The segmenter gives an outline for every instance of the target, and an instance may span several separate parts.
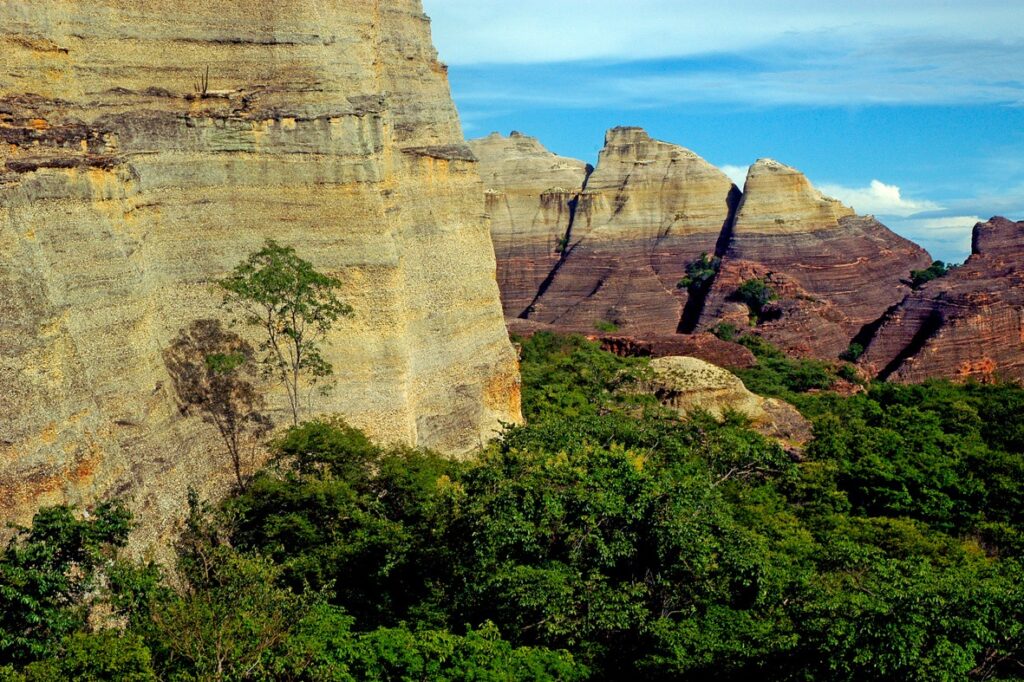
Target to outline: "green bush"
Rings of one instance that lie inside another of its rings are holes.
[[[859,343],[854,342],[849,345],[847,349],[840,354],[840,359],[850,362],[854,362],[859,359],[866,349]]]
[[[911,271],[911,287],[916,290],[919,289],[928,282],[948,274],[956,266],[949,266],[940,260],[935,260],[928,268],[921,270],[915,270]]]
[[[691,293],[699,293],[707,290],[720,268],[721,258],[711,257],[706,253],[702,253],[699,259],[690,263],[686,267],[686,274],[677,284],[677,288],[685,288]]]
[[[765,307],[770,303],[779,299],[778,293],[762,278],[752,278],[743,282],[733,294],[733,298],[747,305],[752,318],[757,321],[761,320],[765,312]]]

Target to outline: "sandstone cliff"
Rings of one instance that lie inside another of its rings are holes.
[[[555,155],[544,148],[536,139],[514,132],[507,138],[496,133],[469,143],[480,164],[480,173],[486,188],[486,210],[491,222],[491,233],[498,262],[497,277],[506,316],[517,317],[527,309],[560,259],[573,218],[579,194],[591,170],[584,162]]]
[[[514,183],[520,192],[532,187],[533,204],[568,206],[568,224],[560,223],[545,234],[561,236],[559,257],[535,292],[530,305],[521,312],[515,311],[525,298],[519,288],[503,291],[508,312],[565,329],[592,332],[597,324],[629,333],[673,334],[680,328],[688,298],[686,290],[677,287],[687,264],[704,253],[714,254],[723,228],[729,223],[740,194],[729,178],[690,150],[650,138],[642,129],[625,127],[609,130],[595,170],[568,196],[559,192],[557,202],[549,190],[548,175],[518,177]],[[476,148],[484,166],[496,166],[495,154],[507,158],[508,152],[484,139]],[[491,212],[494,231],[499,236],[507,223],[501,213]],[[487,178],[500,193],[508,180]],[[504,261],[498,268],[514,270],[517,264]],[[574,169],[583,168],[582,162],[575,162]],[[532,226],[534,235],[544,231]],[[559,208],[554,215],[567,215]],[[510,272],[503,281],[515,278]]]
[[[86,503],[109,494],[128,495],[148,523],[178,514],[187,485],[209,492],[225,484],[213,428],[177,413],[160,350],[191,319],[214,314],[219,299],[211,283],[269,237],[296,247],[300,255],[344,281],[343,296],[356,310],[329,339],[327,355],[338,371],[336,390],[311,405],[312,412],[340,413],[379,439],[461,452],[477,445],[504,422],[519,419],[517,366],[504,326],[494,276],[495,262],[482,210],[482,186],[461,129],[419,0],[292,0],[201,3],[185,0],[42,0],[0,5],[0,317],[0,520],[24,519],[38,504]]]
[[[932,260],[925,250],[892,232],[872,217],[861,217],[837,201],[821,195],[798,170],[764,158],[750,167],[729,243],[703,311],[701,326],[707,329],[723,321],[745,328],[750,312],[746,304],[734,299],[739,285],[750,279],[765,279],[779,296],[758,326],[757,332],[790,352],[835,359],[863,329],[910,292],[905,282],[911,270],[927,267]]]
[[[974,227],[972,254],[964,264],[912,293],[885,315],[861,360],[861,365],[872,375],[899,381],[918,381],[931,377],[988,380],[995,378],[1024,380],[1024,224],[997,217]]]

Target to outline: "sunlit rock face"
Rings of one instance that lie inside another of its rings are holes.
[[[520,235],[533,235],[512,250],[501,250],[510,221],[526,226],[527,220],[509,221],[501,210],[490,210],[502,281],[514,283],[503,290],[507,313],[567,329],[592,332],[600,324],[627,333],[675,334],[682,324],[689,294],[677,286],[688,264],[704,253],[714,255],[723,229],[730,221],[740,194],[728,177],[690,150],[653,139],[640,128],[621,128],[609,130],[595,170],[570,192],[550,188],[553,164],[570,166],[578,176],[584,163],[540,156],[535,167],[516,162],[517,152],[484,139],[473,144],[484,166],[499,169],[494,175],[485,174],[485,185],[497,196],[508,195],[510,186],[528,205],[529,227],[513,230]],[[531,298],[525,291],[527,284],[539,281]],[[500,169],[515,167],[519,173],[507,176]],[[543,261],[535,255],[540,250],[542,244]]]
[[[749,325],[750,309],[734,295],[743,282],[755,278],[767,281],[779,297],[768,315],[758,323],[757,332],[785,349],[798,354],[836,358],[862,330],[911,291],[906,282],[912,270],[928,267],[932,260],[925,250],[892,232],[872,217],[857,216],[851,209],[817,191],[801,172],[770,159],[761,159],[750,168],[741,201],[720,269],[704,306],[700,327],[709,328],[726,321],[742,328]]]
[[[932,377],[986,380],[1024,380],[1024,223],[997,217],[974,227],[972,254],[964,264],[943,277],[933,280],[908,296],[884,317],[861,360],[861,364],[870,374],[891,380],[913,382]]]
[[[557,156],[546,149],[534,138],[513,132],[508,138],[496,133],[469,143],[480,164],[480,173],[486,189],[485,199],[497,261],[497,277],[506,316],[516,317],[525,312],[562,256],[579,194],[591,169],[582,161]]]
[[[0,3],[0,490],[0,520],[23,519],[40,505],[62,502],[85,504],[112,494],[128,496],[152,533],[179,514],[188,485],[213,494],[230,480],[213,427],[178,413],[161,353],[178,330],[197,318],[218,315],[219,296],[213,282],[269,238],[295,247],[300,255],[343,282],[342,295],[356,313],[338,325],[325,344],[337,378],[329,396],[309,395],[308,413],[338,413],[379,440],[426,446],[457,454],[479,445],[504,422],[520,419],[517,362],[503,324],[479,175],[449,94],[445,67],[438,62],[420,1],[306,0],[199,2],[179,0],[39,0]],[[284,396],[267,385],[277,411]]]

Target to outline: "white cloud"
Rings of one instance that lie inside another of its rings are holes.
[[[881,216],[893,216],[908,217],[922,212],[939,210],[943,207],[929,200],[916,200],[905,198],[899,186],[887,184],[875,179],[865,188],[855,188],[834,184],[821,184],[816,186],[823,193],[839,200],[855,209],[859,214],[871,214]]]
[[[749,166],[742,166],[726,164],[719,167],[722,172],[726,175],[742,190],[744,185]]]
[[[971,253],[971,239],[974,225],[984,220],[978,216],[968,215],[954,216],[941,217],[898,219],[887,222],[888,226],[899,234],[924,246],[934,257],[947,262],[963,262]]]

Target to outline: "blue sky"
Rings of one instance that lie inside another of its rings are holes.
[[[973,222],[998,214],[1024,220],[1024,3],[1019,0],[861,0],[857,2],[733,0],[693,2],[685,0],[424,0],[442,60],[449,64],[452,87],[468,138],[515,129],[536,136],[554,152],[594,162],[608,127],[640,124],[656,137],[691,148],[741,182],[746,165],[768,156],[800,169],[823,190],[923,244],[937,258],[958,262],[968,255]]]

